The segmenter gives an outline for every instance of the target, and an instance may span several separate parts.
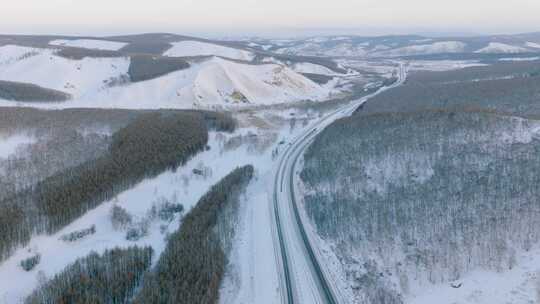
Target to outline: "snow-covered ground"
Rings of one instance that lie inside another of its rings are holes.
[[[173,47],[168,50],[164,53],[164,56],[177,57],[206,56],[218,56],[232,59],[250,61],[254,58],[254,54],[248,51],[205,42],[187,40],[173,43]]]
[[[24,60],[30,57],[37,55],[41,52],[41,49],[37,49],[29,47],[18,46],[14,45],[6,45],[1,47],[0,48],[0,67],[7,65],[12,64],[18,61]]]
[[[49,42],[50,45],[59,46],[63,46],[83,48],[90,49],[105,50],[109,50],[116,51],[122,48],[127,45],[127,43],[121,42],[104,40],[92,39],[75,39],[73,40],[60,39],[54,40]]]
[[[425,286],[417,286],[410,295],[406,296],[406,303],[415,304],[429,304],[433,303],[444,304],[530,304],[540,302],[540,248],[524,253],[518,258],[518,263],[513,269],[502,272],[482,271],[476,271],[469,274],[458,281],[451,283],[455,286],[461,286],[457,288],[452,287],[450,283],[437,285]]]
[[[520,47],[502,43],[494,42],[490,42],[487,46],[483,48],[476,51],[474,52],[477,53],[518,53],[527,52],[527,49]]]
[[[62,103],[26,103],[3,101],[3,105],[17,106],[21,105],[44,108],[118,108],[141,109],[172,108],[202,108],[231,107],[292,102],[304,100],[325,100],[334,89],[329,85],[321,86],[287,67],[276,64],[265,64],[259,65],[239,63],[217,57],[202,61],[193,62],[190,68],[178,71],[150,80],[134,83],[126,83],[118,85],[110,85],[115,81],[126,77],[130,63],[130,58],[85,58],[81,60],[72,60],[54,55],[53,50],[10,46],[0,47],[0,80],[4,80],[36,84],[42,87],[62,91],[72,95],[73,99]]]

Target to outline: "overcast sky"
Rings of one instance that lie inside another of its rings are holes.
[[[278,35],[299,33],[306,30],[334,29],[362,34],[397,34],[417,32],[432,33],[503,33],[540,31],[540,0],[0,0],[0,31],[4,33],[17,33],[42,34],[46,33],[69,34],[89,34],[102,35],[122,33],[159,31],[189,34],[197,33],[216,34],[253,34],[258,32],[269,34],[274,30]]]

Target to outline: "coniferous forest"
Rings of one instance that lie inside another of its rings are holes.
[[[40,286],[25,300],[25,304],[48,304],[67,303],[94,304],[114,304],[127,303],[138,287],[145,271],[151,266],[153,251],[150,247],[132,247],[125,249],[115,248],[100,254],[94,252],[83,258],[79,259],[51,279]]]
[[[160,257],[154,270],[145,277],[143,286],[133,302],[138,304],[155,303],[169,303],[174,304],[189,303],[212,304],[218,302],[219,288],[225,271],[237,220],[240,196],[253,176],[253,167],[249,165],[234,170],[216,184],[200,199],[195,207],[184,217],[180,229],[169,237],[167,247]]]
[[[166,170],[173,170],[184,163],[192,156],[205,148],[208,138],[208,128],[231,132],[236,125],[230,116],[210,112],[190,111],[151,111],[135,114],[124,111],[127,122],[110,136],[108,147],[97,154],[96,158],[83,159],[75,166],[65,168],[41,179],[5,197],[0,200],[3,211],[0,215],[0,228],[3,232],[0,236],[0,260],[6,258],[15,248],[28,242],[32,233],[54,233],[100,203],[111,198],[146,178],[152,177]],[[36,110],[28,110],[30,114],[37,118],[49,115]],[[50,120],[44,119],[45,124]]]

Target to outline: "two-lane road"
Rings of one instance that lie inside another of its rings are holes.
[[[330,280],[328,271],[321,263],[314,244],[310,240],[309,236],[304,227],[295,194],[294,183],[296,166],[300,158],[317,135],[326,127],[338,119],[351,115],[355,110],[369,99],[384,91],[401,85],[406,77],[406,71],[401,63],[397,76],[398,80],[390,86],[381,88],[376,92],[333,111],[312,124],[293,140],[281,155],[275,174],[273,189],[273,208],[276,226],[278,252],[282,267],[281,276],[282,296],[283,302],[288,304],[297,303],[307,304],[324,303],[332,304],[349,302],[337,289],[334,282]]]

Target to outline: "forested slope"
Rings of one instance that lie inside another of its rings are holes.
[[[534,119],[538,112],[538,77],[528,75],[509,79],[487,80],[477,82],[415,81],[414,77],[404,86],[377,96],[353,116],[337,121],[322,132],[307,151],[301,177],[306,187],[305,208],[320,236],[331,244],[340,260],[360,303],[402,303],[411,289],[427,284],[450,282],[478,269],[502,272],[516,267],[517,255],[539,245],[540,235],[537,230],[540,220],[537,215],[540,210],[540,184],[538,158],[540,151],[540,122]]]
[[[146,178],[152,177],[166,170],[174,169],[186,162],[191,156],[205,148],[208,137],[208,128],[230,131],[234,129],[235,123],[229,115],[208,112],[188,111],[151,111],[138,114],[125,126],[113,134],[108,149],[98,158],[88,160],[76,166],[67,168],[45,178],[34,185],[1,200],[0,228],[4,233],[0,237],[0,260],[6,258],[16,246],[25,244],[33,233],[53,233],[102,202],[111,198]]]
[[[47,102],[60,102],[69,100],[72,97],[68,94],[60,91],[44,88],[33,84],[7,81],[0,80],[0,99],[10,100],[11,101],[32,102],[36,101]]]
[[[426,110],[443,109],[461,110],[466,109],[488,109],[525,117],[538,117],[540,113],[540,63],[530,63],[526,64],[519,62],[499,64],[487,67],[472,67],[461,70],[440,72],[417,72],[412,74],[403,86],[382,93],[370,100],[357,114],[366,115],[375,113],[414,112]]]
[[[145,272],[151,265],[153,250],[149,247],[142,248],[136,247],[132,247],[125,249],[114,249],[106,251],[100,255],[94,252],[88,256],[79,259],[49,281],[44,283],[25,300],[25,304],[84,303],[127,303],[132,296]]]

